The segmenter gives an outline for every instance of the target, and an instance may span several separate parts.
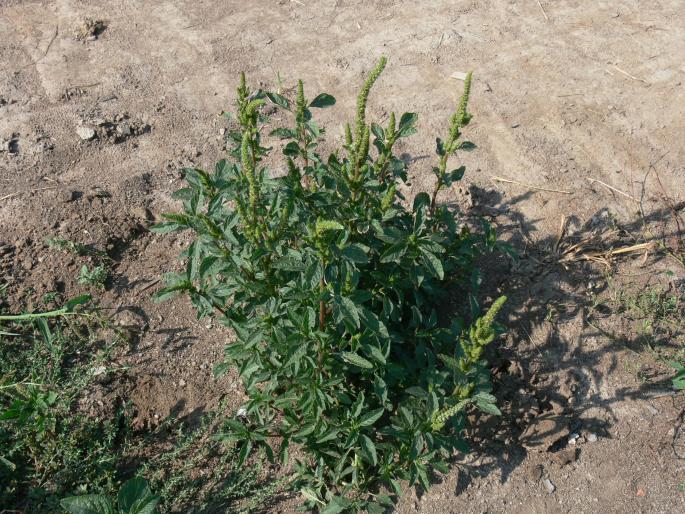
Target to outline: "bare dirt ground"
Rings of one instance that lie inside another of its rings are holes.
[[[343,121],[352,116],[357,86],[382,53],[390,64],[371,95],[369,119],[382,120],[390,110],[419,112],[419,133],[401,148],[410,162],[410,195],[430,186],[435,136],[442,134],[461,88],[452,72],[474,70],[470,137],[479,148],[466,156],[466,180],[441,200],[461,202],[464,210],[487,217],[522,255],[516,263],[504,259],[488,264],[484,292],[509,292],[508,336],[493,356],[497,393],[506,414],[499,420],[480,418],[473,430],[474,452],[428,493],[407,492],[398,512],[685,512],[685,397],[672,392],[660,351],[685,349],[680,315],[685,294],[685,266],[678,260],[685,192],[685,3],[681,0],[640,1],[514,0],[355,1],[117,0],[0,0],[0,266],[10,299],[35,298],[55,289],[69,296],[84,289],[75,282],[82,262],[46,247],[44,237],[72,239],[105,250],[113,260],[112,277],[100,301],[131,334],[134,345],[120,360],[131,368],[117,391],[94,391],[100,401],[123,391],[134,401],[137,425],[148,426],[169,415],[188,416],[216,408],[221,397],[240,404],[240,386],[233,375],[214,380],[211,370],[231,334],[197,321],[185,298],[158,305],[149,299],[162,273],[178,267],[183,238],[150,235],[145,226],[175,205],[169,194],[181,186],[179,167],[191,164],[209,168],[222,155],[224,120],[216,114],[230,108],[239,71],[245,71],[253,84],[286,91],[302,77],[311,96],[323,90],[336,96],[339,104],[321,117],[331,136],[341,137]],[[625,301],[647,291],[676,298],[676,321],[660,332],[634,317]],[[651,243],[612,257],[612,268],[580,256]]]

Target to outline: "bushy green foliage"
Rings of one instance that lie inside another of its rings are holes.
[[[221,440],[237,442],[242,463],[256,447],[288,463],[291,446],[298,448],[292,485],[300,489],[307,505],[328,513],[364,509],[377,513],[394,504],[391,495],[401,493],[401,481],[429,487],[433,470],[447,472],[447,460],[454,451],[466,449],[462,437],[466,412],[473,406],[497,415],[483,350],[499,332],[494,320],[505,298],[498,299],[480,319],[473,289],[479,280],[474,261],[481,252],[496,247],[494,232],[485,225],[482,234],[470,231],[454,209],[438,203],[438,193],[463,177],[464,167],[448,170],[449,159],[459,151],[475,148],[461,136],[471,117],[467,110],[471,79],[469,75],[445,139],[437,139],[436,185],[431,193],[419,192],[408,207],[397,186],[407,181],[406,164],[392,152],[397,141],[415,133],[416,113],[390,114],[387,126],[366,122],[366,104],[372,88],[386,64],[384,57],[367,79],[358,98],[355,123],[346,127],[343,148],[323,159],[316,149],[325,132],[313,119],[313,110],[332,106],[336,100],[325,92],[308,101],[300,81],[294,102],[278,94],[248,89],[243,74],[238,91],[236,129],[228,134],[236,146],[211,174],[196,168],[184,170],[188,187],[175,193],[185,208],[152,229],[160,233],[190,228],[197,235],[183,255],[187,258],[186,273],[170,276],[168,285],[158,295],[161,300],[182,292],[189,295],[200,316],[216,316],[235,331],[237,340],[227,346],[218,373],[236,365],[249,398],[235,417],[226,421]],[[261,107],[268,101],[293,115],[293,126],[272,129],[270,134],[287,141],[283,149],[286,175],[275,178],[264,162],[270,151],[262,139],[270,124]],[[462,291],[464,317],[447,309],[450,291]]]
[[[74,406],[97,377],[94,371],[102,366],[107,356],[106,349],[98,348],[96,333],[100,320],[95,316],[84,317],[74,310],[90,298],[84,295],[66,303],[64,307],[52,311],[0,316],[0,503],[4,508],[27,512],[59,512],[58,502],[63,496],[77,491],[110,490],[116,481],[116,453],[121,443],[121,420],[117,417],[107,420],[89,418],[74,411]]]

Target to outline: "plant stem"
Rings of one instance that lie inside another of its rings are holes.
[[[16,315],[6,315],[0,316],[0,321],[20,321],[40,318],[64,316],[78,313],[74,313],[68,312],[68,308],[64,307],[63,308],[56,310],[46,312],[42,313],[36,313]]]
[[[321,297],[319,305],[319,329],[323,332],[325,325],[325,318],[326,308],[325,301]],[[322,277],[320,281],[319,287],[320,289],[320,293],[323,297],[323,295],[325,288],[324,278]]]

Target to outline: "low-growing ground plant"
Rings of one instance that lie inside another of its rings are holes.
[[[498,415],[483,350],[501,331],[494,320],[505,299],[499,298],[480,316],[475,294],[479,275],[474,264],[480,253],[497,247],[495,234],[486,224],[477,233],[469,229],[457,210],[440,202],[440,193],[463,176],[465,168],[449,166],[454,155],[475,147],[461,135],[471,118],[467,110],[471,81],[470,74],[444,137],[436,139],[435,184],[432,191],[419,193],[408,203],[397,187],[408,179],[406,165],[393,151],[397,142],[416,133],[416,113],[390,114],[386,126],[366,121],[366,105],[372,88],[387,63],[383,57],[361,88],[354,124],[347,124],[342,148],[325,157],[316,150],[326,131],[313,118],[314,111],[335,105],[335,98],[323,92],[309,101],[300,80],[295,99],[248,88],[243,74],[237,92],[237,118],[229,137],[235,144],[228,158],[218,163],[212,174],[196,168],[183,170],[188,186],[175,194],[183,203],[183,212],[169,215],[152,230],[161,233],[190,228],[197,236],[183,254],[187,261],[186,273],[169,276],[168,286],[157,294],[161,300],[182,292],[188,294],[200,317],[215,316],[235,331],[236,341],[227,346],[218,374],[235,365],[249,397],[235,417],[226,420],[220,440],[236,443],[241,464],[257,448],[293,467],[292,486],[302,491],[305,506],[330,513],[352,510],[379,512],[392,507],[404,481],[429,488],[433,472],[447,472],[449,459],[456,450],[467,450],[462,436],[468,410],[474,407]],[[272,149],[263,141],[265,133],[285,141],[282,160],[285,173],[278,176],[264,164]],[[293,117],[291,126],[273,128],[262,107],[269,101]],[[452,291],[458,297],[461,312],[447,309]]]
[[[100,289],[104,289],[109,275],[108,269],[101,265],[94,266],[90,268],[86,265],[82,265],[78,279],[78,284],[87,285]]]
[[[105,494],[94,494],[74,496],[63,499],[59,504],[70,514],[154,514],[158,512],[157,508],[160,498],[153,494],[146,480],[140,477],[134,477],[123,484],[120,489],[115,500]]]
[[[166,420],[140,444],[148,457],[138,470],[139,474],[147,478],[151,487],[160,498],[159,507],[160,512],[176,512],[188,514],[212,512],[246,512],[261,511],[272,496],[279,492],[281,481],[271,479],[257,456],[246,465],[238,460],[238,449],[224,444],[214,437],[224,417],[224,407],[218,411],[204,414],[197,427],[171,419]],[[171,448],[167,444],[164,452],[150,452],[149,441],[158,438],[172,442]]]
[[[102,368],[107,358],[107,348],[98,348],[96,333],[100,319],[96,314],[75,310],[90,298],[81,295],[55,310],[11,315],[0,315],[0,506],[24,512],[59,512],[58,502],[64,496],[76,492],[109,491],[116,482],[117,452],[122,443],[122,424],[116,416],[107,420],[89,418],[73,409],[77,401],[97,378],[94,370]]]

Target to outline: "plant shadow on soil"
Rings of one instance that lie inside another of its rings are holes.
[[[613,388],[606,378],[620,366],[619,355],[627,350],[635,352],[645,351],[645,343],[640,336],[630,337],[599,326],[598,320],[606,320],[609,326],[617,312],[607,306],[597,307],[594,301],[608,289],[606,278],[608,269],[603,265],[579,259],[563,261],[564,245],[569,246],[592,235],[604,250],[635,244],[632,234],[641,233],[645,226],[665,222],[673,212],[668,209],[657,210],[635,221],[617,226],[606,209],[601,209],[584,224],[572,217],[567,220],[567,226],[576,226],[575,232],[563,237],[553,235],[532,241],[535,220],[526,219],[515,206],[535,193],[528,192],[505,201],[498,192],[470,186],[471,207],[464,212],[468,219],[494,218],[498,225],[498,238],[509,243],[517,253],[516,260],[498,255],[485,258],[481,264],[483,281],[479,296],[482,306],[490,305],[483,298],[509,297],[499,318],[508,333],[489,351],[494,389],[502,413],[501,417],[480,414],[469,418],[471,422],[467,438],[476,451],[471,458],[458,458],[452,461],[459,471],[455,494],[463,492],[475,478],[497,473],[502,484],[532,451],[549,452],[550,460],[563,458],[572,450],[574,461],[582,450],[569,444],[569,434],[590,434],[611,439],[611,427],[618,420],[613,407],[624,400],[651,399],[658,395],[672,394],[670,376],[645,380],[637,387],[629,385]],[[663,225],[657,240],[680,238],[684,235],[673,229],[669,234]],[[661,340],[657,344],[675,347],[672,343]],[[463,302],[462,298],[454,298],[453,306]],[[602,240],[610,232],[617,238]],[[649,242],[650,238],[641,238],[639,242]]]
[[[476,451],[467,458],[454,458],[453,463],[459,471],[455,492],[458,496],[476,478],[497,472],[502,484],[517,467],[523,464],[530,451],[550,452],[550,457],[568,447],[567,442],[569,433],[593,433],[601,437],[611,438],[610,429],[617,418],[613,412],[613,405],[627,399],[648,399],[670,386],[670,378],[645,381],[639,387],[625,386],[606,394],[605,378],[620,365],[617,355],[627,349],[642,350],[645,344],[637,337],[631,339],[605,331],[592,322],[593,316],[609,318],[615,314],[610,308],[594,309],[594,299],[606,289],[606,270],[602,265],[581,260],[562,261],[564,248],[558,236],[552,235],[533,241],[536,220],[526,218],[516,207],[536,193],[529,192],[505,200],[498,192],[471,186],[468,193],[471,206],[463,208],[465,217],[476,224],[479,217],[494,220],[498,223],[498,238],[509,243],[519,256],[514,260],[499,255],[484,259],[481,265],[484,280],[479,295],[481,300],[505,294],[509,297],[500,319],[507,330],[507,337],[490,351],[494,387],[503,415],[499,417],[480,415],[471,417],[467,437]],[[566,223],[576,230],[563,238],[564,244],[571,245],[591,234],[603,234],[615,227],[606,209],[601,209],[585,223],[571,216]],[[151,331],[164,339],[161,348],[175,353],[197,341],[192,326],[177,325]],[[620,227],[618,239],[607,242],[607,246],[629,244],[627,235],[640,232],[646,224],[653,224],[668,218],[670,211],[664,208]],[[205,412],[203,408],[194,409],[189,415],[178,417],[186,406],[183,397],[172,410],[168,420],[177,419],[193,430],[198,428]],[[123,306],[120,310],[135,310],[134,314],[147,325],[150,317],[141,307]],[[121,291],[136,287],[123,276],[118,281]],[[133,350],[144,355],[145,351],[138,347],[142,333],[133,338]],[[163,432],[156,443],[165,447],[171,434]],[[284,498],[278,495],[266,504],[276,509]],[[676,233],[666,234],[662,229],[659,239],[680,235]],[[464,301],[453,295],[452,306],[458,305]],[[461,205],[449,205],[459,210]],[[485,308],[490,302],[481,301]]]

